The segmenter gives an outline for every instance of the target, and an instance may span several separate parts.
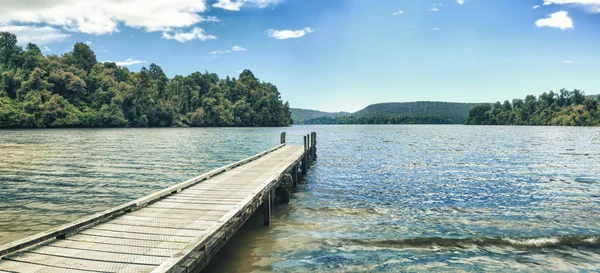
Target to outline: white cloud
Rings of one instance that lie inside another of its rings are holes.
[[[85,44],[89,46],[93,45],[93,42],[89,41],[85,41]]]
[[[431,8],[430,11],[434,11],[435,12],[439,11],[439,9],[434,7],[435,8]]]
[[[238,46],[233,46],[232,49],[224,50],[218,50],[210,52],[209,53],[209,54],[214,56],[219,55],[226,54],[234,52],[239,52],[246,51],[246,49],[242,47]]]
[[[162,38],[172,40],[176,40],[182,43],[192,40],[197,39],[202,41],[211,40],[217,39],[217,37],[212,35],[207,35],[205,34],[203,29],[201,28],[195,27],[189,32],[173,31],[169,29],[165,30],[163,33]],[[170,33],[173,32],[173,34]]]
[[[277,30],[271,29],[267,31],[268,36],[269,36],[276,39],[282,39],[299,38],[304,36],[309,33],[313,32],[314,30],[309,27],[299,30]]]
[[[216,21],[217,19],[213,17],[206,18],[199,15],[208,9],[204,0],[173,0],[169,1],[155,0],[56,0],[52,1],[42,0],[1,0],[2,4],[0,11],[0,24],[24,25],[37,24],[45,24],[55,27],[60,27],[68,31],[85,33],[97,35],[119,32],[118,26],[122,24],[129,27],[145,29],[147,31],[163,31],[168,28],[178,28],[189,27],[197,23],[208,21]]]
[[[42,27],[30,26],[6,25],[0,24],[0,31],[5,31],[10,32],[17,35],[18,44],[23,46],[29,43],[33,43],[38,45],[38,46],[50,44],[63,41],[65,39],[70,36],[70,35],[50,26],[44,26]]]
[[[232,11],[239,11],[240,9],[244,4],[244,2],[242,1],[236,1],[234,0],[233,2],[230,0],[219,0],[217,3],[213,4],[213,7],[219,8]]]
[[[435,27],[437,28],[432,28],[433,31],[438,31],[441,29],[439,28]]]
[[[208,53],[212,55],[217,55],[226,54],[232,52],[229,50],[218,50],[214,51]]]
[[[41,49],[42,53],[51,53],[52,49],[47,46],[43,46]]]
[[[146,63],[146,61],[142,61],[133,59],[131,58],[129,58],[124,61],[104,61],[107,62],[112,62],[116,63],[117,66],[129,66],[137,64]]]
[[[566,64],[570,64],[573,62],[570,60],[566,60],[564,61],[562,62]]]
[[[573,22],[566,11],[560,11],[555,13],[549,14],[549,18],[540,19],[535,22],[536,27],[547,27],[558,28],[562,30],[573,28]]]
[[[259,8],[265,8],[271,5],[274,5],[281,1],[279,0],[218,0],[216,4],[211,5],[214,7],[232,11],[239,11],[243,6],[248,5],[255,6]]]
[[[404,12],[405,11],[401,10],[400,11],[392,13],[392,15],[395,15],[393,16],[404,14]]]
[[[549,5],[553,4],[564,5],[564,4],[581,6],[589,12],[594,13],[600,13],[600,0],[544,0],[543,6],[544,5]]]
[[[534,4],[533,9],[536,9],[540,7],[540,5],[535,5]]]
[[[463,5],[465,1],[463,0],[457,0],[457,3],[462,5],[462,3]]]

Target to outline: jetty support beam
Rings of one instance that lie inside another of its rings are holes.
[[[265,226],[270,226],[271,222],[272,210],[272,198],[271,193],[270,191],[267,195],[267,198],[263,201],[262,205],[263,215],[263,222]]]

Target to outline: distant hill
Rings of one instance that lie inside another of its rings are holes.
[[[450,123],[463,124],[467,119],[470,109],[481,103],[461,103],[447,102],[425,101],[420,101],[416,102],[396,102],[372,104],[359,111],[352,113],[343,112],[331,113],[312,110],[296,109],[291,109],[294,124],[414,124],[428,124],[432,123],[437,124],[445,124]]]
[[[464,123],[471,109],[481,103],[462,103],[448,102],[426,101],[419,101],[415,102],[389,103],[381,103],[370,105],[363,109],[351,115],[358,118],[383,117],[393,116],[412,117],[419,117],[417,118],[429,117],[442,118],[457,123]]]
[[[291,108],[291,113],[292,119],[294,124],[304,124],[308,120],[323,117],[333,117],[331,118],[346,116],[352,114],[348,112],[326,112],[314,110],[303,109],[295,108]]]

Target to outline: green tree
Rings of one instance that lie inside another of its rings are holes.
[[[44,56],[36,44],[28,44],[25,52],[17,43],[17,36],[3,31],[0,35],[0,128],[13,127],[123,127],[214,126],[285,126],[291,124],[291,115],[288,103],[284,104],[275,85],[261,82],[248,69],[241,74],[241,80],[226,78],[221,80],[217,74],[195,72],[185,76],[178,75],[170,80],[160,66],[152,63],[147,70],[144,66],[139,72],[132,72],[111,62],[98,63],[95,54],[86,44],[76,43],[71,51],[60,56],[52,55]]]

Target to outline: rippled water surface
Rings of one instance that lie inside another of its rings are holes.
[[[0,242],[6,242],[136,198],[219,166],[251,155],[276,145],[279,131],[288,130],[288,142],[301,143],[301,135],[313,131],[318,132],[318,160],[290,203],[276,207],[272,228],[262,228],[260,217],[253,217],[232,240],[209,267],[208,272],[305,272],[496,271],[600,271],[600,128],[428,126],[415,125],[391,126],[297,126],[291,128],[253,129],[152,129],[0,131]]]

